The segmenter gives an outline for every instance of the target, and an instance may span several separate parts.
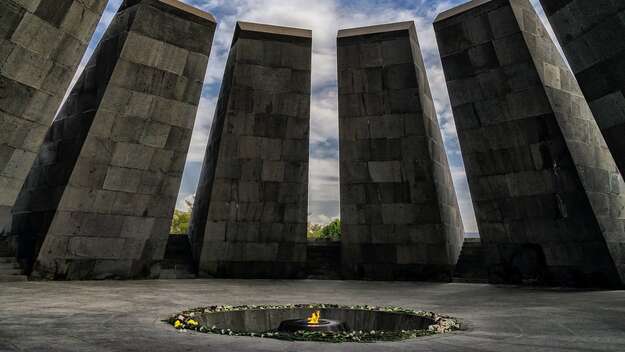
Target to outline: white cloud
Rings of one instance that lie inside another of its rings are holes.
[[[318,159],[310,158],[309,173],[310,178],[315,180],[316,182],[309,184],[309,201],[339,201],[339,186],[338,182],[339,164],[337,159]]]
[[[198,109],[197,116],[194,127],[190,146],[188,155],[187,156],[187,162],[194,161],[203,161],[205,150],[208,143],[209,135],[217,100],[216,96],[211,97],[201,97]]]

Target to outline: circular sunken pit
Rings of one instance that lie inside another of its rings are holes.
[[[396,307],[344,306],[329,304],[301,304],[297,305],[256,305],[234,306],[213,306],[185,311],[170,318],[168,322],[178,329],[188,329],[208,333],[237,336],[249,336],[290,340],[338,342],[360,342],[393,341],[453,331],[461,328],[456,319],[429,312],[424,312]]]

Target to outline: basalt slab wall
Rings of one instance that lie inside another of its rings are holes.
[[[216,24],[212,16],[173,0],[128,0],[123,3],[49,131],[14,208],[12,230],[18,237],[18,257],[27,269],[33,268],[32,275],[47,278],[82,279],[153,277],[158,275],[189,144]]]
[[[417,279],[449,280],[459,254],[463,237],[463,228],[453,184],[421,53],[413,21],[378,26],[341,30],[338,34],[340,165],[340,200],[342,227],[342,256],[344,277],[388,280]]]
[[[1,131],[0,136],[0,234],[8,232],[10,226],[11,210],[42,143],[46,132],[58,109],[91,37],[106,5],[106,0],[81,1],[77,0],[43,0],[35,1],[5,0],[0,3],[0,127]]]
[[[541,0],[542,5],[591,109],[622,175],[625,174],[625,117],[625,41],[622,36],[625,31],[625,1],[617,0],[594,1],[580,0]]]
[[[565,285],[621,285],[625,276],[624,184],[613,159],[579,87],[528,0],[491,0],[487,1],[473,1],[439,15],[434,24],[481,237],[485,250],[492,281],[536,280]]]
[[[234,277],[295,277],[303,275],[306,255],[308,176],[308,160],[311,80],[311,31],[305,30],[238,22],[229,55],[193,210],[190,231],[194,255],[201,276]]]

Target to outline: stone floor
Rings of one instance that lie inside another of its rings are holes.
[[[44,282],[0,283],[0,351],[188,351],[197,350],[214,352],[223,351],[446,351],[625,351],[625,291],[581,291],[503,287],[479,284],[394,283],[346,281],[178,280],[154,281]],[[234,304],[304,303],[321,302],[350,304],[394,305],[446,313],[463,319],[468,330],[449,334],[391,343],[359,344],[331,344],[304,342],[297,343],[247,337],[230,337],[178,331],[160,321],[171,314],[189,307],[216,304]]]

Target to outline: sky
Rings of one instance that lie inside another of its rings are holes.
[[[444,140],[464,225],[467,232],[477,232],[477,227],[450,105],[432,24],[433,20],[438,13],[466,2],[466,0],[277,0],[183,0],[189,4],[213,14],[218,22],[190,147],[177,204],[178,209],[185,209],[185,200],[192,199],[197,185],[225,65],[235,26],[237,20],[311,29],[313,33],[311,116],[310,137],[309,220],[314,223],[326,223],[339,216],[338,119],[336,52],[336,33],[340,29],[404,21],[414,21],[416,26],[442,133]],[[84,57],[80,69],[84,66],[123,0],[110,0]],[[553,37],[553,33],[537,0],[531,0],[546,26]],[[79,68],[75,80],[81,74]]]

